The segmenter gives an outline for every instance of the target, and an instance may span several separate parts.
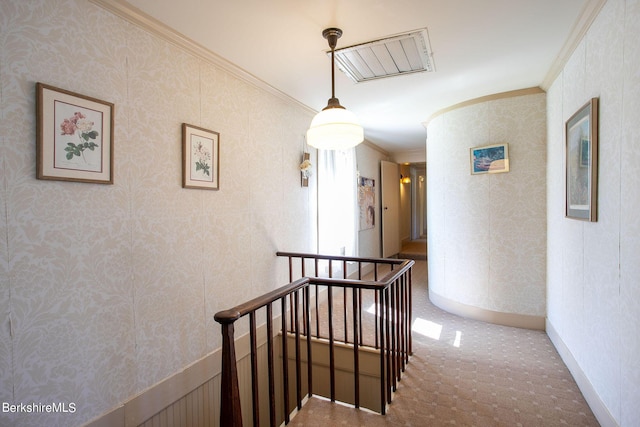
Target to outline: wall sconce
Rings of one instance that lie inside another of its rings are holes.
[[[309,178],[312,172],[312,164],[310,161],[310,155],[308,152],[304,152],[303,155],[302,162],[299,167],[301,174],[301,187],[308,187],[309,182]]]
[[[403,184],[407,184],[411,183],[411,180],[409,176],[405,176],[401,175],[400,178],[400,182]]]

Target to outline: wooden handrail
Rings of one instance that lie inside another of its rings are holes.
[[[294,280],[293,259],[300,259],[300,270],[302,275],[312,276],[310,285],[320,285],[329,286],[329,309],[331,313],[331,290],[333,286],[342,287],[374,290],[375,300],[375,315],[381,322],[375,324],[375,348],[380,350],[381,358],[381,372],[386,372],[386,386],[381,388],[381,399],[391,404],[392,392],[396,390],[398,382],[412,352],[412,344],[410,323],[412,318],[411,281],[411,269],[415,262],[411,260],[388,258],[365,258],[279,251],[276,255],[289,258],[289,279]],[[363,265],[373,264],[374,281],[352,280],[346,279],[348,262],[357,264],[357,276],[361,280],[363,272]],[[328,261],[328,278],[318,276],[318,260]],[[345,333],[345,342],[351,342],[354,346],[354,364],[357,364],[357,349],[362,343],[357,340],[355,326],[353,340],[348,341]],[[342,264],[342,278],[333,278],[333,261]],[[378,268],[380,264],[390,266],[391,270],[379,280]],[[307,260],[313,260],[315,275],[309,275],[304,268]],[[334,358],[331,350],[333,343],[333,324],[329,323],[330,359]],[[361,319],[361,309],[354,308],[354,324]],[[345,289],[344,320],[344,330],[347,330],[346,290]],[[391,291],[389,287],[398,282],[402,283]],[[333,381],[332,376],[332,385],[331,400],[334,400]],[[385,414],[385,404],[381,403],[382,413]],[[378,303],[383,310],[378,311]],[[354,306],[356,305],[356,296],[354,296]],[[319,337],[318,328],[315,335]],[[356,381],[355,388],[359,387]]]
[[[241,304],[231,309],[218,312],[214,315],[214,319],[220,324],[232,323],[250,312],[255,311],[283,297],[287,296],[293,292],[302,288],[308,284],[310,280],[309,278],[301,278],[295,281],[263,295]]]
[[[334,345],[335,341],[353,344],[355,404],[359,408],[359,348],[362,344],[362,292],[373,292],[375,296],[375,347],[380,351],[381,397],[381,412],[385,414],[386,404],[391,402],[391,395],[411,353],[410,322],[411,269],[414,262],[410,260],[347,257],[287,252],[277,252],[278,256],[289,258],[289,273],[291,283],[230,309],[216,313],[214,319],[222,326],[222,361],[220,426],[242,426],[242,417],[234,337],[234,323],[245,315],[249,315],[253,419],[253,425],[258,426],[260,422],[258,395],[258,370],[256,340],[256,311],[266,308],[267,345],[269,394],[269,423],[274,427],[277,422],[274,394],[275,384],[274,354],[273,304],[279,301],[281,310],[282,354],[282,371],[284,387],[283,415],[285,424],[289,423],[289,377],[287,336],[292,336],[295,355],[295,399],[299,410],[302,404],[301,336],[307,339],[307,395],[313,395],[312,377],[311,330],[311,287],[315,288],[316,337],[319,338],[318,287],[326,287],[328,293],[329,345],[331,374],[331,400],[335,400]],[[336,339],[333,328],[333,289],[341,289],[344,297],[344,341]],[[342,266],[342,277],[317,277],[318,261],[329,261],[329,276],[333,274],[332,262],[340,262]],[[347,292],[349,288],[352,296],[352,336],[348,338],[347,323]],[[362,280],[362,264],[374,264],[374,280]],[[358,279],[347,278],[347,264],[354,262],[358,265]],[[301,274],[306,277],[293,278],[293,261],[296,257],[301,259]],[[316,275],[309,276],[305,268],[305,260],[313,260]],[[378,265],[389,265],[391,270],[378,280]]]
[[[413,261],[404,259],[387,258],[365,257],[342,256],[334,255],[328,255],[309,253],[288,252],[284,251],[275,252],[277,256],[293,258],[317,259],[320,260],[345,261],[368,263],[387,264],[397,265],[402,264],[408,261],[413,265]]]

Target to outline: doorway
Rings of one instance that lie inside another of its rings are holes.
[[[402,248],[400,254],[401,257],[414,259],[426,259],[427,251],[427,237],[426,170],[426,163],[406,163],[400,166],[402,176],[401,185],[401,212]]]
[[[400,216],[401,210],[401,190],[398,185],[399,165],[395,163],[386,161],[381,161],[381,196],[382,202],[381,206],[382,226],[381,232],[382,242],[382,258],[394,256],[401,252],[401,243],[399,227],[401,220]]]
[[[427,231],[426,189],[426,164],[418,164],[410,166],[412,182],[416,185],[412,185],[411,206],[412,229],[411,234],[412,240],[421,239],[426,239]]]

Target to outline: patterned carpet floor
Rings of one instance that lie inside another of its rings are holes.
[[[401,251],[398,257],[403,259],[426,260],[427,248],[426,239],[418,239],[403,243],[402,246]]]
[[[416,426],[562,426],[600,426],[576,384],[545,332],[500,326],[463,318],[444,312],[430,303],[427,296],[426,261],[416,261],[413,274],[413,355],[385,416],[312,397],[288,425],[297,426]]]

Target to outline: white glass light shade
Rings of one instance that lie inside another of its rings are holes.
[[[307,132],[307,143],[312,146],[318,149],[329,150],[343,150],[354,147],[364,140],[364,134],[362,126],[359,123],[355,114],[343,108],[329,108],[323,110],[314,117]]]

